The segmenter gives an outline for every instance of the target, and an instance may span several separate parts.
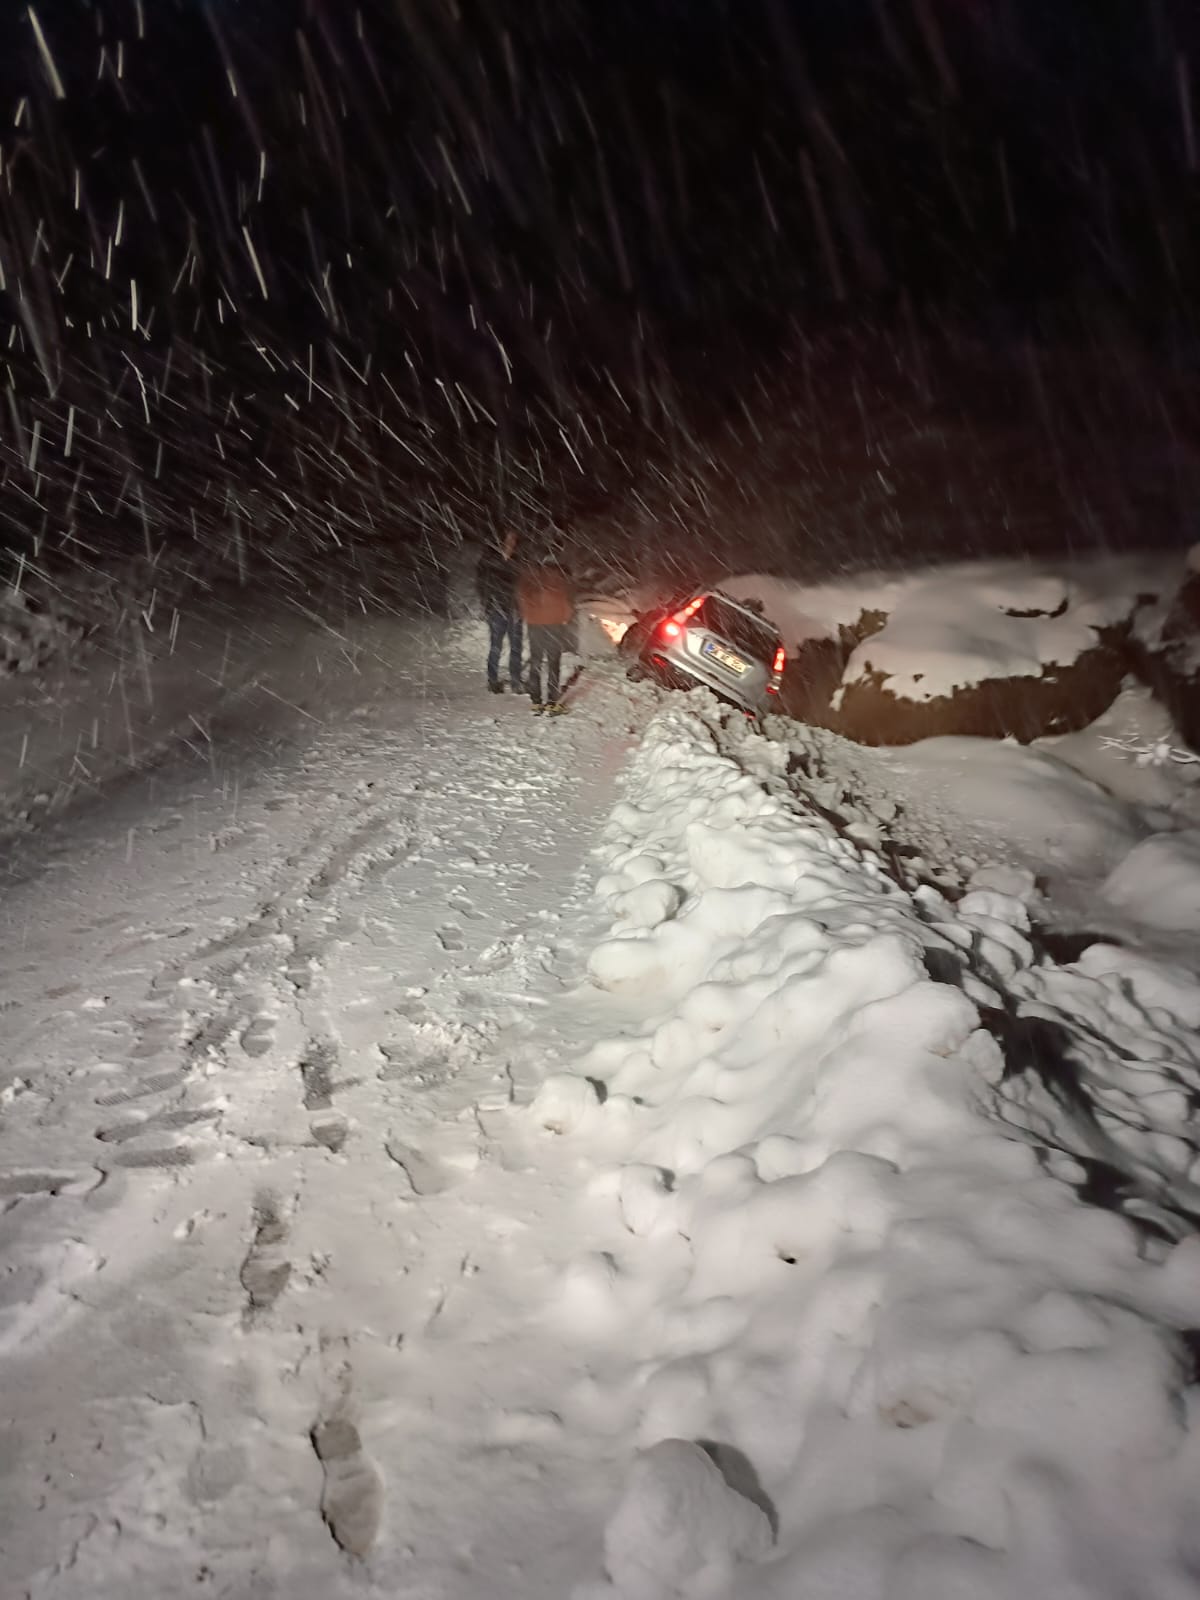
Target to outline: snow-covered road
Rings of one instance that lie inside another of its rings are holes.
[[[342,635],[296,625],[185,738],[74,813],[51,818],[12,848],[0,912],[5,1074],[0,1100],[1,1551],[5,1597],[267,1600],[1187,1600],[1200,1586],[1198,1408],[1200,995],[1194,971],[1136,947],[1136,925],[1058,965],[1037,928],[1039,829],[1082,895],[1159,826],[1186,843],[1185,813],[1115,797],[1042,754],[951,740],[895,763],[782,721],[765,737],[703,695],[663,697],[594,662],[561,722],[481,693],[476,632],[366,619]],[[996,751],[988,785],[1050,793],[1010,862],[981,812],[971,860],[956,854],[963,776]]]
[[[360,626],[352,652],[299,628],[291,640],[294,710],[239,724],[108,791],[92,808],[17,846],[1,911],[6,1085],[0,1128],[5,1272],[0,1327],[7,1433],[2,1472],[4,1593],[37,1596],[337,1596],[379,1594],[558,1596],[578,1567],[582,1523],[599,1530],[594,1471],[577,1483],[568,1443],[544,1399],[560,1387],[524,1334],[555,1232],[534,1226],[571,1178],[540,1159],[537,1176],[505,1127],[493,1137],[488,1118],[569,1046],[555,999],[578,972],[590,915],[580,876],[631,737],[628,692],[582,684],[575,715],[553,723],[530,717],[526,703],[481,695],[479,662],[440,627],[378,621]]]

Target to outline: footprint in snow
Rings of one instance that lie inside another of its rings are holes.
[[[437,937],[443,949],[450,953],[457,953],[463,951],[465,942],[462,930],[452,925],[446,925],[437,931]]]
[[[332,1041],[318,1037],[310,1040],[299,1065],[303,1092],[303,1105],[308,1112],[324,1112],[331,1110],[334,1085],[334,1074],[338,1060],[336,1048]]]
[[[243,1312],[243,1321],[248,1326],[260,1315],[273,1307],[289,1282],[293,1266],[285,1253],[288,1236],[288,1217],[286,1211],[275,1196],[264,1190],[255,1200],[252,1218],[255,1231],[248,1251],[241,1266],[239,1278],[247,1297]]]
[[[131,1118],[125,1122],[96,1130],[95,1136],[101,1143],[122,1144],[148,1133],[163,1130],[174,1130],[194,1125],[200,1122],[216,1120],[221,1114],[221,1107],[208,1107],[191,1110],[187,1109],[161,1112],[155,1115],[143,1114]]]
[[[188,1145],[176,1145],[139,1151],[123,1151],[114,1158],[114,1164],[126,1169],[158,1171],[185,1167],[193,1164],[194,1152]]]
[[[383,1509],[383,1484],[378,1471],[364,1452],[358,1429],[345,1417],[335,1416],[319,1422],[313,1429],[310,1438],[324,1475],[320,1509],[322,1517],[336,1543],[351,1556],[362,1560],[368,1555],[378,1535]]]
[[[421,999],[406,999],[397,1002],[393,1008],[396,1014],[412,1024],[424,1023],[430,1019],[431,1014],[428,1006]]]
[[[258,1014],[241,1033],[239,1042],[242,1050],[246,1055],[256,1058],[266,1055],[270,1051],[274,1035],[274,1021],[268,1014]]]
[[[404,1172],[415,1195],[422,1197],[437,1195],[461,1183],[479,1163],[479,1150],[474,1146],[464,1151],[459,1157],[451,1156],[445,1159],[427,1156],[392,1135],[385,1142],[385,1152]]]
[[[181,1087],[185,1081],[185,1075],[176,1069],[149,1076],[121,1089],[96,1095],[93,1102],[100,1108],[110,1108],[128,1104]]]
[[[314,1116],[310,1120],[310,1130],[316,1143],[322,1146],[334,1154],[339,1154],[345,1145],[349,1131],[349,1125],[341,1114],[335,1111],[326,1111]]]

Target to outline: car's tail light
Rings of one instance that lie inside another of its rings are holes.
[[[702,594],[691,601],[687,605],[676,612],[662,624],[662,631],[667,637],[676,638],[680,636],[684,626],[699,609],[703,604],[706,597]]]
[[[767,693],[771,695],[779,695],[781,680],[786,662],[786,651],[782,644],[777,647],[772,664],[772,675],[767,687]]]

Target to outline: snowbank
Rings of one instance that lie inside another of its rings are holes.
[[[1196,985],[1186,976],[1104,946],[1065,969],[1039,960],[1029,921],[1030,877],[984,871],[956,907],[928,888],[906,893],[877,859],[813,816],[787,783],[787,749],[707,713],[700,696],[659,716],[633,762],[606,837],[599,887],[613,926],[590,960],[592,983],[612,997],[612,1035],[544,1088],[529,1113],[542,1138],[569,1138],[593,1171],[586,1226],[590,1249],[563,1276],[559,1309],[563,1329],[596,1354],[595,1414],[640,1447],[605,1537],[605,1576],[577,1593],[614,1600],[930,1600],[1025,1600],[1034,1595],[1182,1600],[1200,1584],[1200,1424],[1183,1333],[1200,1317],[1200,1257],[1188,1219],[1200,1210],[1187,1098],[1200,1088]]]
[[[1147,571],[1142,561],[1107,559],[1066,571],[991,562],[934,572],[906,586],[881,630],[857,646],[844,669],[844,686],[876,677],[894,693],[912,701],[927,701],[993,679],[1039,677],[1046,668],[1068,666],[1094,647],[1104,631],[1131,620],[1149,586]]]
[[[1109,789],[1058,759],[1054,748],[1032,748],[965,738],[932,738],[903,752],[902,770],[917,775],[933,794],[951,794],[957,810],[1008,843],[1012,850],[1046,865],[1081,876],[1102,875],[1139,841],[1145,828],[1136,809],[1115,796]]]
[[[1156,649],[1184,575],[1177,552],[1147,557],[1098,557],[1066,566],[1023,561],[961,563],[904,574],[866,574],[834,585],[803,586],[754,575],[728,580],[733,593],[761,598],[793,651],[792,681],[785,680],[784,699],[792,713],[869,743],[904,743],[943,734],[1011,735],[1026,739],[1083,727],[1111,704],[1132,664],[1128,640]]]
[[[1200,829],[1156,835],[1135,846],[1107,878],[1102,892],[1112,902],[1140,922],[1172,932],[1192,934],[1194,940],[1200,940]]]
[[[1028,561],[969,562],[904,573],[873,573],[835,584],[803,586],[760,576],[737,577],[724,585],[734,594],[759,597],[791,646],[853,630],[864,615],[878,614],[879,626],[854,646],[841,680],[847,685],[877,673],[895,693],[916,701],[929,700],[991,679],[1038,676],[1047,666],[1067,666],[1096,643],[1098,633],[1130,620],[1138,609],[1163,610],[1159,603],[1172,597],[1184,578],[1177,552],[1154,556],[1100,557],[1068,567]]]

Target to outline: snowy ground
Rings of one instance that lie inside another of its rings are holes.
[[[482,1593],[530,1593],[520,1570],[536,1558],[540,1594],[562,1593],[584,1527],[597,1524],[596,1480],[572,1470],[573,1445],[546,1414],[552,1351],[527,1349],[526,1321],[539,1304],[547,1228],[568,1178],[541,1163],[531,1187],[519,1131],[488,1136],[479,1120],[570,1048],[553,1001],[577,969],[582,866],[631,736],[626,695],[596,710],[584,685],[574,719],[535,722],[524,703],[481,695],[479,666],[439,643],[437,628],[363,623],[352,649],[301,628],[272,642],[271,658],[307,656],[286,707],[236,692],[221,710],[224,737],[192,746],[13,848],[2,914],[7,1078],[0,1133],[6,1215],[3,1348],[9,1432],[4,1464],[6,1590],[37,1595],[186,1593],[324,1595],[373,1592],[321,1522],[322,1485],[351,1485],[334,1532],[365,1517],[379,1482],[383,1531],[345,1534],[373,1551],[382,1593],[451,1594],[477,1568]],[[311,1430],[349,1419],[362,1443],[345,1462],[321,1464]],[[549,1470],[554,1492],[530,1497],[529,1479]]]
[[[9,842],[0,912],[5,1084],[0,1096],[1,1549],[5,1592],[38,1600],[406,1596],[406,1600],[982,1599],[1193,1596],[1200,1581],[1192,1330],[1200,1324],[1199,1210],[1200,986],[1144,892],[1137,850],[1167,850],[1176,887],[1197,834],[1189,772],[1138,768],[1094,734],[1033,751],[955,740],[883,753],[782,724],[768,740],[703,696],[661,698],[593,662],[560,723],[481,693],[476,630],[363,618],[347,633],[271,617],[252,635],[207,624],[131,672],[4,720],[27,754],[9,773],[18,813],[38,776],[41,823]],[[96,788],[116,757],[102,729],[85,779],[71,776],[80,736],[103,715],[133,736],[133,766]],[[1110,936],[1060,966],[1034,924],[1098,928]],[[1137,696],[1115,709],[1111,732],[1154,729]],[[211,686],[199,715],[186,683]]]
[[[1182,1596],[1196,1592],[1200,1563],[1195,1537],[1197,1438],[1189,1333],[1200,1305],[1195,1243],[1199,989],[1190,975],[1102,944],[1064,968],[1039,956],[1030,928],[1033,877],[1015,867],[985,866],[955,905],[928,887],[911,892],[792,792],[789,747],[679,712],[652,727],[609,831],[612,850],[602,888],[618,927],[589,959],[595,981],[642,1010],[638,1023],[593,1049],[582,1068],[604,1094],[548,1084],[534,1107],[580,1106],[572,1139],[597,1164],[590,1191],[611,1218],[605,1253],[582,1259],[570,1288],[581,1337],[591,1330],[606,1416],[646,1447],[607,1531],[608,1581],[587,1592],[636,1600],[673,1596],[854,1597]],[[726,1469],[723,1484],[695,1440]]]

